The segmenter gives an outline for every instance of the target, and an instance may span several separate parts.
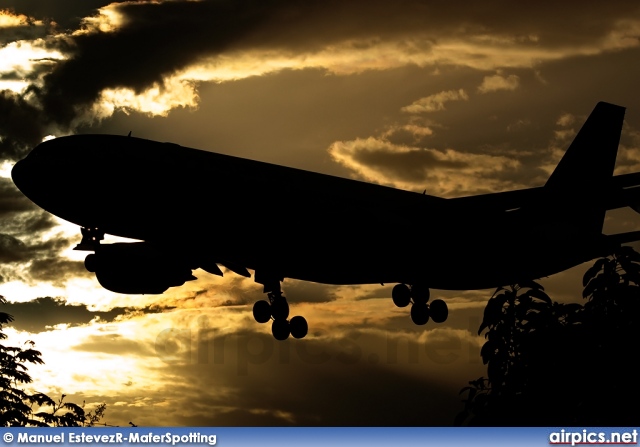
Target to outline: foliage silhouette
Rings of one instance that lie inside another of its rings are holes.
[[[0,426],[38,426],[42,427],[51,426],[61,427],[72,426],[93,426],[103,417],[106,409],[106,403],[99,404],[94,411],[86,413],[84,409],[84,402],[82,407],[70,402],[64,402],[64,393],[57,402],[45,394],[37,392],[30,394],[24,390],[24,386],[31,383],[32,379],[28,372],[28,364],[43,364],[40,351],[34,349],[35,345],[34,341],[28,341],[21,347],[0,345]],[[13,316],[7,313],[0,312],[0,340],[4,340],[8,337],[2,330],[4,325],[14,320]],[[6,303],[5,297],[0,296],[0,304]]]
[[[481,350],[482,359],[487,366],[487,378],[481,377],[462,389],[464,409],[456,418],[455,425],[523,426],[594,425],[636,425],[640,417],[640,411],[635,404],[640,398],[635,376],[635,353],[638,337],[640,301],[640,254],[629,247],[621,247],[613,255],[597,260],[585,274],[583,280],[585,304],[562,304],[552,301],[536,281],[498,288],[487,304],[478,333],[485,331],[486,342]]]

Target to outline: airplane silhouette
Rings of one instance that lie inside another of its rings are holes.
[[[222,277],[220,266],[249,278],[253,269],[255,282],[262,284],[269,300],[257,301],[252,311],[257,322],[271,322],[275,339],[302,338],[309,332],[306,320],[299,316],[289,319],[289,306],[279,284],[286,278],[336,285],[394,283],[392,298],[397,307],[411,306],[411,318],[417,324],[446,321],[448,310],[443,300],[429,301],[429,289],[465,290],[491,288],[548,276],[612,252],[620,244],[640,239],[640,231],[604,236],[602,228],[606,210],[629,206],[640,212],[640,173],[613,176],[625,107],[599,102],[543,187],[448,199],[256,161],[127,136],[103,135],[74,135],[42,142],[12,168],[12,179],[20,190],[38,206],[82,228],[82,241],[75,249],[91,251],[84,264],[107,290],[129,294],[158,294],[195,278],[191,271],[198,268]],[[101,244],[104,233],[140,240],[140,242]]]

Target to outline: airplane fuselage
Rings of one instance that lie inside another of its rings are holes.
[[[480,197],[461,208],[459,199],[447,199],[250,160],[131,137],[107,135],[80,135],[58,138],[41,144],[14,167],[12,177],[21,191],[42,208],[81,227],[97,227],[106,233],[161,244],[171,250],[201,253],[253,269],[269,268],[285,277],[330,284],[412,283],[418,280],[438,289],[473,289],[493,287],[552,274],[593,258],[600,249],[592,244],[587,247],[577,233],[574,239],[566,235],[559,239],[547,221],[519,209],[511,211],[487,207]]]

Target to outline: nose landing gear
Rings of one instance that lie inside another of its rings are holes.
[[[443,300],[439,299],[433,301],[429,304],[430,293],[427,287],[420,283],[416,283],[410,286],[403,284],[397,284],[392,290],[392,297],[394,304],[398,307],[406,307],[412,303],[411,312],[411,319],[417,325],[423,325],[427,323],[430,318],[436,323],[441,323],[447,320],[448,314],[448,308],[446,304]]]
[[[100,241],[104,239],[104,232],[98,228],[92,227],[81,227],[82,240],[73,250],[86,251],[95,251],[98,246],[100,245]]]

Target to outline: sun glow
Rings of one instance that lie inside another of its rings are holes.
[[[31,74],[35,71],[35,67],[40,64],[49,64],[56,60],[62,60],[66,58],[60,51],[47,48],[44,39],[38,39],[31,41],[16,41],[8,44],[0,49],[0,75],[5,74],[11,74],[19,76],[25,76]]]
[[[4,160],[0,165],[0,177],[5,178],[11,178],[11,171],[13,167],[14,163],[10,161]],[[1,142],[1,137],[0,140]]]
[[[160,374],[151,371],[163,366],[162,359],[153,355],[154,338],[158,335],[151,332],[139,321],[128,321],[112,323],[93,321],[80,326],[72,327],[60,325],[36,334],[8,329],[9,340],[18,344],[27,340],[34,340],[36,349],[41,350],[45,364],[40,367],[32,367],[29,371],[34,380],[33,387],[42,391],[53,386],[65,394],[84,393],[99,395],[121,395],[125,382],[135,380],[138,390],[146,388],[151,389],[158,385]],[[71,371],[68,365],[74,365]],[[119,346],[120,350],[113,348]]]

